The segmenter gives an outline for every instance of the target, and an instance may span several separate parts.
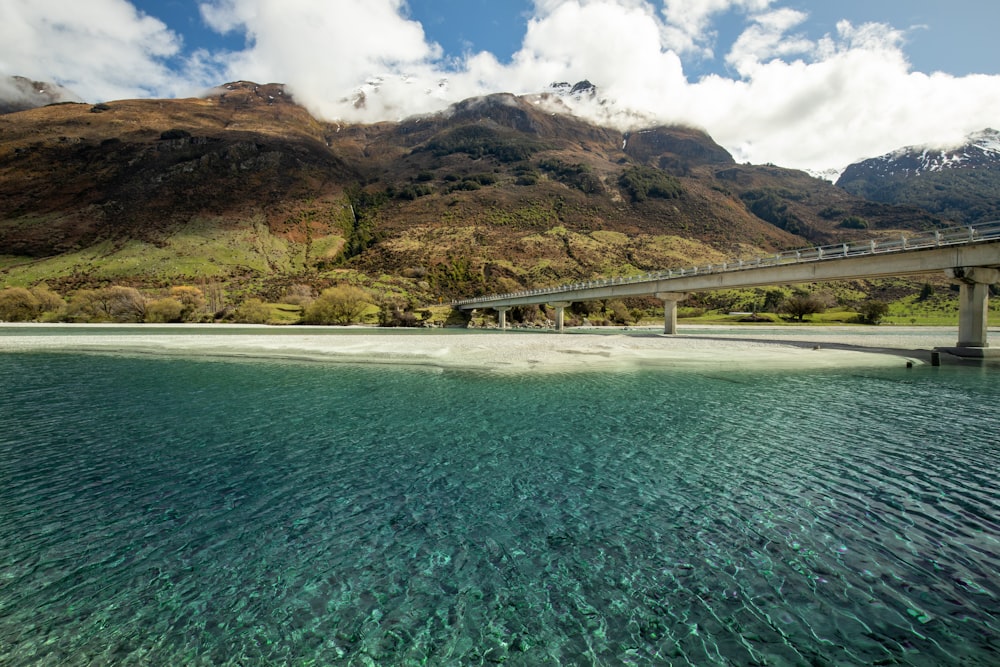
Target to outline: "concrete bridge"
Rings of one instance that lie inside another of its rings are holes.
[[[574,302],[640,296],[654,296],[663,300],[665,311],[664,334],[677,334],[677,303],[691,292],[800,283],[926,274],[941,271],[960,286],[959,332],[957,346],[972,356],[982,356],[975,352],[987,347],[987,321],[989,285],[1000,284],[1000,220],[978,225],[915,233],[888,240],[869,240],[789,251],[749,260],[740,259],[697,267],[575,283],[548,288],[452,301],[452,306],[462,310],[492,308],[498,312],[500,327],[506,329],[506,313],[514,306],[548,304],[556,309],[556,331],[563,331],[564,309]]]

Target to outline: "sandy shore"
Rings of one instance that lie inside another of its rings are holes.
[[[775,368],[895,367],[928,363],[931,348],[954,344],[955,331],[948,327],[865,328],[849,327],[756,328],[746,327],[682,327],[680,336],[667,337],[650,330],[611,331],[574,330],[567,333],[487,332],[380,331],[369,329],[335,330],[309,327],[269,328],[216,325],[179,325],[170,327],[59,325],[4,325],[0,330],[0,352],[53,351],[170,356],[277,358],[364,363],[383,363],[503,371],[596,369],[618,367],[705,367],[722,369]]]

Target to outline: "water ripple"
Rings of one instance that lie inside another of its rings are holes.
[[[1000,650],[1000,557],[998,420],[989,409],[1000,396],[994,376],[940,369],[917,372],[743,374],[723,378],[692,372],[639,372],[522,377],[283,363],[190,362],[62,355],[6,355],[0,366],[0,664],[87,664],[551,664],[820,664],[993,665]]]

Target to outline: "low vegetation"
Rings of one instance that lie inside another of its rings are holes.
[[[301,324],[342,325],[359,324],[393,327],[467,326],[467,318],[457,318],[446,302],[434,307],[397,290],[390,281],[362,287],[353,283],[339,283],[317,293],[310,284],[291,284],[268,300],[258,293],[225,293],[218,284],[186,285],[144,290],[123,285],[78,289],[62,295],[46,286],[0,288],[0,322],[167,323],[200,322],[235,322],[253,324]],[[678,317],[691,322],[718,323],[823,324],[956,325],[958,317],[957,291],[925,283],[918,293],[904,281],[888,281],[865,286],[848,283],[817,284],[810,289],[783,287],[733,289],[693,294],[678,308]],[[654,325],[662,321],[662,303],[648,296],[575,303],[566,313],[567,325],[623,326]],[[527,306],[511,309],[507,320],[515,326],[550,327],[555,313],[543,306]],[[435,279],[460,278],[465,264],[459,260],[444,265]],[[496,316],[487,308],[479,313],[475,326],[489,326]],[[1000,315],[1000,298],[990,301],[991,311]],[[877,292],[889,298],[873,298]]]
[[[679,180],[665,171],[647,166],[636,166],[625,169],[619,178],[619,184],[630,196],[633,202],[642,202],[650,198],[669,199],[679,198],[683,192],[683,188]]]
[[[371,299],[368,293],[363,289],[348,285],[329,288],[325,290],[305,309],[304,322],[311,324],[348,325],[359,322],[362,314],[369,308]]]

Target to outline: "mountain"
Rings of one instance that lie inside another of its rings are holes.
[[[645,272],[846,239],[950,224],[917,208],[868,202],[805,173],[772,166],[740,165],[703,131],[684,127],[656,127],[627,134],[556,112],[537,98],[500,94],[467,100],[436,114],[367,125],[327,123],[313,117],[280,85],[240,81],[221,86],[203,98],[51,105],[0,117],[0,286],[45,283],[59,291],[113,283],[151,288],[188,283],[223,282],[232,295],[275,298],[292,285],[360,284],[391,297],[426,301],[586,279],[602,275]],[[584,82],[566,92],[587,95],[591,87]]]
[[[918,206],[934,214],[968,224],[1000,218],[1000,201],[996,196],[1000,183],[1000,132],[991,128],[968,135],[962,145],[949,148],[939,148],[927,146],[910,146],[850,165],[835,184],[850,193],[873,201],[892,204],[902,202]]]
[[[81,100],[75,93],[57,84],[35,81],[19,76],[0,76],[0,114],[7,114],[52,104],[68,102],[80,102]]]

